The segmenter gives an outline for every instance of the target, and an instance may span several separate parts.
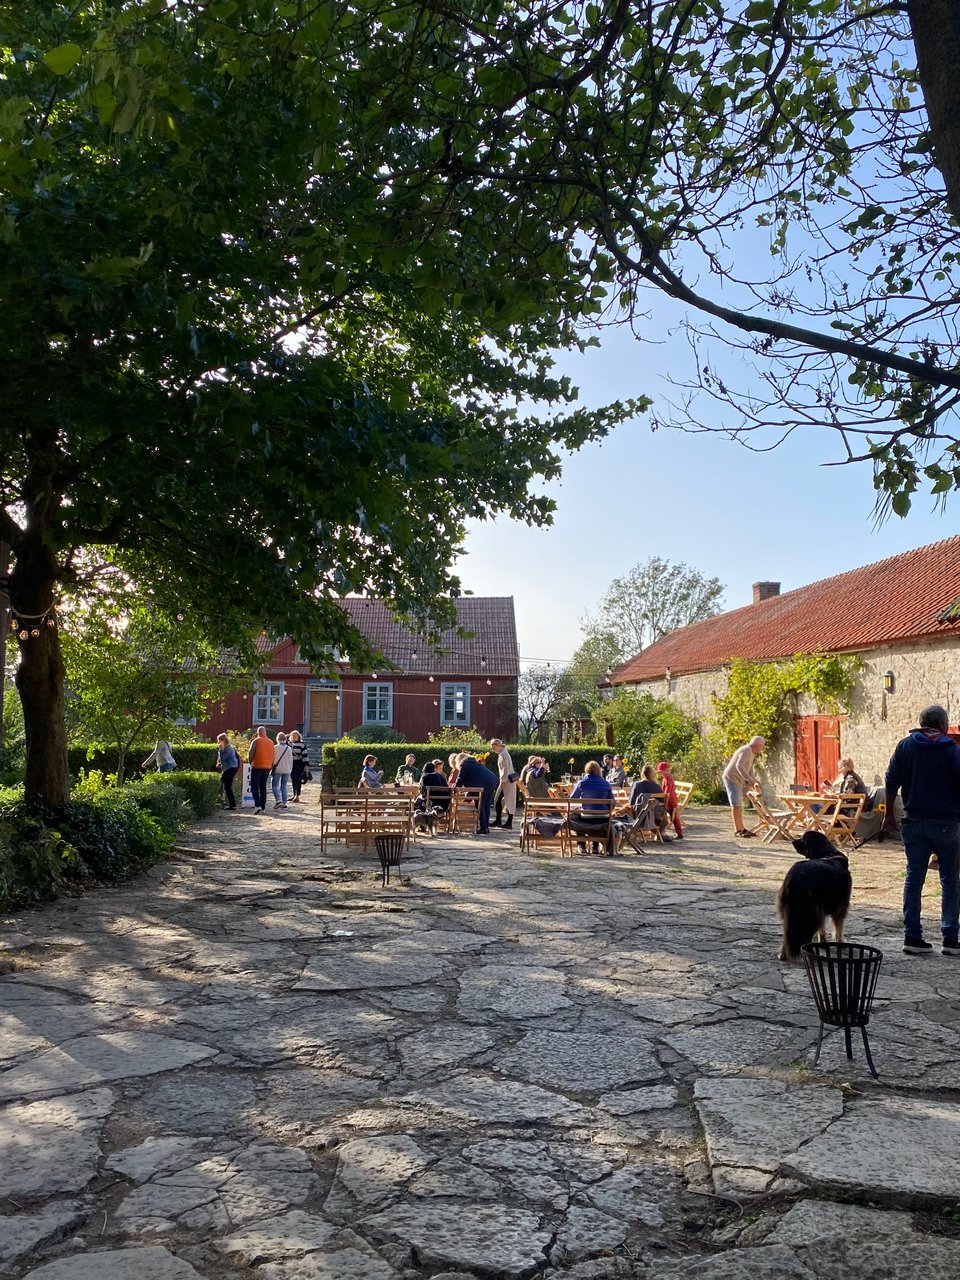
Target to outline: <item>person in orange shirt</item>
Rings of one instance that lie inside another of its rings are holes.
[[[670,762],[660,762],[657,766],[657,772],[660,778],[662,790],[667,797],[666,804],[667,818],[672,821],[677,839],[683,839],[683,830],[678,811],[678,801],[675,780],[670,770]]]
[[[267,734],[266,729],[261,725],[257,730],[249,751],[248,761],[250,765],[250,784],[255,806],[254,814],[262,814],[266,810],[267,782],[274,764],[274,744]]]

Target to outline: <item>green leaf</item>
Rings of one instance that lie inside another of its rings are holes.
[[[81,58],[82,52],[81,47],[74,43],[64,43],[49,51],[44,56],[44,63],[57,75],[64,75],[70,72]]]

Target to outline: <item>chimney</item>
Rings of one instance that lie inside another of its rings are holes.
[[[774,597],[779,596],[780,592],[780,582],[774,582],[766,581],[762,582],[754,583],[752,587],[753,597],[752,603],[755,605]]]

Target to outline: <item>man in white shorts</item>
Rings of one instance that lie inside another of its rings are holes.
[[[760,784],[754,772],[755,758],[765,749],[765,738],[756,736],[735,751],[724,769],[722,777],[732,812],[733,823],[736,837],[753,837],[755,833],[744,828],[743,817],[744,795],[759,789]]]

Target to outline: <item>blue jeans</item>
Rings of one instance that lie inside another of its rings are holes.
[[[902,833],[907,863],[907,870],[903,893],[903,915],[905,936],[922,938],[921,909],[921,896],[930,856],[937,854],[942,893],[941,904],[941,929],[943,936],[957,937],[960,908],[960,877],[957,870],[960,865],[960,821],[945,819],[903,819]]]
[[[275,802],[286,804],[288,796],[288,784],[290,775],[286,773],[278,773],[272,775],[271,783],[273,795]]]

